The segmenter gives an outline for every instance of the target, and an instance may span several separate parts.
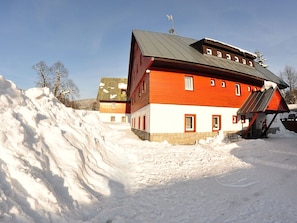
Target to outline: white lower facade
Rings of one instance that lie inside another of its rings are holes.
[[[100,113],[100,120],[103,122],[108,122],[125,123],[130,123],[130,114],[120,113]]]
[[[219,130],[226,131],[234,132],[239,131],[248,126],[248,121],[244,122],[245,120],[242,121],[237,115],[238,108],[211,107],[205,106],[192,106],[182,105],[160,104],[150,104],[131,114],[131,124],[132,128],[137,129],[151,133],[181,133],[185,132],[185,115],[193,115],[195,118],[195,132],[211,132],[216,131],[219,129],[214,129],[214,125],[213,120],[214,117],[219,117],[220,126]]]

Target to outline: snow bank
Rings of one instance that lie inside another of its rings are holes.
[[[100,122],[98,112],[77,111],[67,108],[52,95],[47,88],[35,88],[24,91],[20,90],[11,82],[0,76],[0,101],[1,105],[0,112],[0,123],[1,127],[0,134],[0,219],[24,222],[43,222],[43,218],[58,222],[63,214],[88,215],[92,213],[80,213],[75,211],[83,207],[100,202],[100,197],[110,195],[109,180],[120,181],[128,174],[122,170],[126,167],[122,161],[125,154],[120,148],[113,149],[112,145],[107,146],[104,137],[111,130]],[[83,215],[77,219],[84,218]]]

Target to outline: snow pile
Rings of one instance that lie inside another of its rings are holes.
[[[201,140],[195,145],[187,146],[141,141],[129,130],[129,124],[102,124],[98,112],[86,111],[75,111],[60,104],[47,89],[37,88],[21,91],[11,82],[0,76],[0,125],[0,222],[9,223],[45,222],[132,223],[163,222],[280,222],[284,223],[295,222],[297,218],[296,208],[297,204],[297,134],[286,130],[282,127],[276,135],[269,135],[269,139],[241,140],[235,143],[227,142],[221,133],[217,137]]]
[[[120,180],[128,174],[123,171],[122,160],[125,155],[119,147],[114,150],[112,145],[106,146],[104,137],[110,130],[100,122],[98,112],[75,111],[65,107],[49,93],[48,89],[33,88],[24,92],[16,88],[14,84],[0,76],[0,90],[1,112],[0,123],[1,127],[0,134],[0,219],[24,222],[39,222],[45,217],[57,223],[62,215],[69,213],[81,216],[77,219],[83,219],[93,213],[79,213],[78,209],[99,202],[101,195],[110,195],[109,183],[111,179]]]

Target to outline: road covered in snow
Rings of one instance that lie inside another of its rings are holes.
[[[199,141],[195,146],[171,145],[165,142],[158,143],[139,140],[131,131],[128,124],[104,124],[100,120],[98,111],[79,111],[64,107],[45,89],[34,88],[26,91],[19,90],[13,83],[0,76],[0,126],[0,222],[94,222],[111,223],[186,222],[297,222],[297,134],[286,130],[280,125],[280,132],[265,139],[243,140],[236,142],[228,142],[221,136]]]

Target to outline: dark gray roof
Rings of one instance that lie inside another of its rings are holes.
[[[175,35],[146,31],[134,30],[132,34],[137,42],[143,55],[144,56],[179,61],[203,65],[232,71],[242,73],[242,74],[251,76],[258,79],[272,81],[278,84],[280,88],[285,88],[289,86],[277,76],[267,69],[261,66],[255,62],[255,67],[253,67],[229,60],[210,55],[202,54],[190,45],[198,41],[196,39],[184,37]]]

